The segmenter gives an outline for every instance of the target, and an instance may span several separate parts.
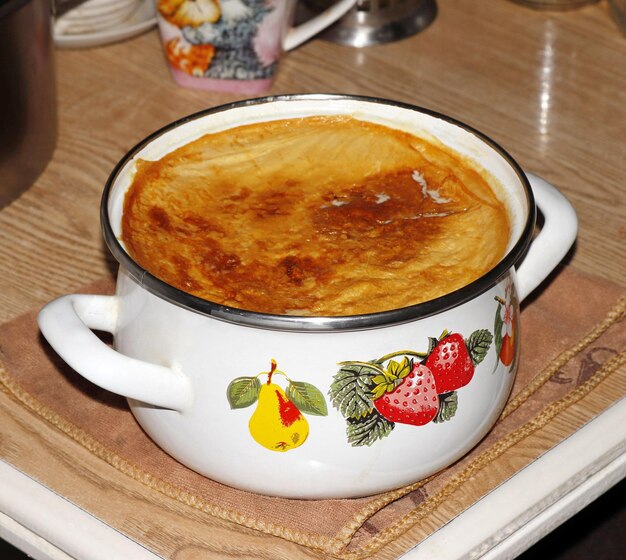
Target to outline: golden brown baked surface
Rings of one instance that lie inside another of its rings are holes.
[[[121,238],[130,255],[143,267],[171,285],[208,300],[248,310],[280,314],[317,315],[351,315],[398,308],[432,299],[468,284],[496,265],[506,249],[510,226],[507,211],[481,173],[452,152],[404,132],[346,117],[312,117],[248,125],[203,137],[168,154],[157,162],[138,161],[136,176],[125,198]]]

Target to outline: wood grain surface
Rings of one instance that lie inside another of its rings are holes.
[[[526,170],[535,172],[555,184],[570,198],[580,217],[580,235],[571,261],[578,267],[626,285],[626,222],[625,218],[626,132],[626,40],[610,18],[606,1],[570,12],[535,11],[505,0],[439,0],[437,18],[426,30],[412,37],[389,44],[359,49],[315,39],[285,56],[271,93],[336,92],[379,96],[417,104],[453,116],[485,132],[512,154]],[[56,54],[59,113],[59,143],[47,170],[21,198],[0,212],[0,261],[4,270],[0,281],[0,320],[5,320],[116,269],[102,242],[98,217],[100,196],[106,179],[117,161],[143,137],[171,121],[201,109],[238,99],[232,95],[181,89],[170,79],[156,30],[126,42],[85,50],[58,50]]]
[[[573,203],[580,217],[580,237],[567,258],[574,266],[626,286],[626,39],[610,18],[606,1],[571,12],[536,11],[506,0],[439,0],[437,19],[420,34],[394,43],[357,49],[315,39],[288,54],[281,63],[277,80],[270,93],[333,92],[378,96],[408,102],[450,115],[483,131],[510,152],[522,166],[555,184]],[[146,135],[176,119],[205,108],[240,99],[233,95],[180,89],[171,80],[163,57],[158,35],[154,30],[132,40],[98,48],[56,51],[59,117],[58,145],[50,164],[33,186],[16,201],[0,211],[0,321],[5,321],[117,269],[102,241],[99,222],[99,202],[104,183],[116,162]],[[168,509],[157,508],[146,489],[106,465],[76,444],[70,453],[54,443],[64,435],[41,423],[34,425],[30,414],[7,396],[0,394],[0,441],[10,463],[12,450],[24,460],[29,449],[28,472],[106,518],[121,520],[130,535],[151,534],[161,555],[179,559],[210,558],[317,558],[315,552],[199,514],[194,515],[173,500]],[[550,430],[533,436],[550,442],[559,440]]]

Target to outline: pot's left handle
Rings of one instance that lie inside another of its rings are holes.
[[[181,411],[188,409],[192,401],[192,392],[190,380],[174,365],[170,367],[154,364],[126,356],[116,351],[100,340],[90,329],[115,333],[117,322],[119,299],[115,296],[73,294],[60,297],[44,306],[38,316],[38,324],[43,335],[65,362],[81,375],[100,387],[125,397],[160,407]]]

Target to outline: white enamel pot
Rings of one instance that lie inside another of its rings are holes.
[[[571,205],[554,187],[539,178],[525,174],[504,150],[479,132],[448,117],[405,104],[361,97],[326,95],[292,95],[244,101],[195,114],[154,133],[129,152],[115,168],[104,190],[101,216],[105,240],[120,265],[115,296],[71,294],[52,301],[39,312],[40,329],[53,348],[76,371],[100,387],[126,397],[137,421],[162,449],[187,466],[222,483],[258,493],[295,498],[331,498],[363,496],[395,488],[429,476],[462,457],[484,437],[496,421],[510,393],[519,361],[519,303],[548,276],[569,250],[577,233],[577,218]],[[268,315],[230,308],[194,297],[163,283],[132,261],[119,240],[122,203],[138,158],[155,159],[204,134],[247,123],[300,116],[345,114],[434,138],[477,162],[503,185],[512,220],[512,232],[506,255],[494,269],[462,289],[429,302],[387,312],[341,317],[301,317]],[[102,343],[91,330],[104,330],[114,334],[114,349]],[[533,239],[537,206],[545,219],[540,233]],[[391,417],[378,399],[386,399],[400,413]]]

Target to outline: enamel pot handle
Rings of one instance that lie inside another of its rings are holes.
[[[102,388],[120,395],[156,406],[181,411],[186,410],[192,403],[192,392],[189,380],[175,366],[167,367],[142,361],[119,353],[100,340],[90,329],[106,331],[115,334],[119,302],[117,296],[83,295],[74,294],[61,297],[44,306],[38,316],[38,324],[43,335],[63,360],[82,376]]]
[[[538,235],[534,238],[526,255],[517,269],[518,289],[520,301],[530,294],[552,271],[559,263],[567,253],[574,242],[578,231],[578,220],[574,209],[570,203],[554,186],[534,174],[526,173],[527,177],[531,185],[536,204],[544,218],[544,223]]]
[[[283,50],[288,51],[300,45],[339,19],[344,15],[356,4],[356,0],[341,0],[328,8],[318,15],[297,26],[290,29],[286,35],[283,44]]]

